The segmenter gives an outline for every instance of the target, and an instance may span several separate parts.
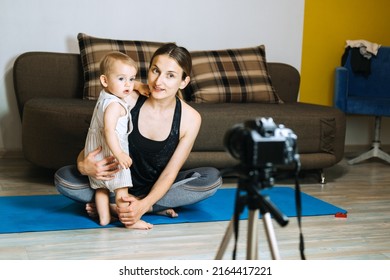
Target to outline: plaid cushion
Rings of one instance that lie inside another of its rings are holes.
[[[77,37],[78,39],[85,81],[84,86],[83,99],[97,100],[101,90],[101,86],[99,78],[100,76],[100,71],[99,67],[100,61],[105,54],[112,51],[119,51],[125,53],[138,63],[138,71],[137,75],[138,79],[145,83],[147,80],[147,76],[150,60],[154,52],[165,43],[158,42],[136,41],[127,41],[92,37],[83,33],[79,33]]]
[[[276,103],[282,103],[272,86],[271,79],[268,73],[265,54],[265,47],[262,45],[252,48],[232,49],[209,51],[191,51],[193,67],[189,89],[192,94],[191,99],[197,103],[218,103],[225,102],[238,103],[253,102]]]

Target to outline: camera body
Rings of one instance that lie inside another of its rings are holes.
[[[286,128],[282,125],[276,125],[272,118],[257,118],[234,126],[225,134],[224,141],[225,148],[234,158],[239,159],[244,166],[251,168],[258,168],[273,165],[288,165],[298,160],[297,148],[296,147],[297,137],[291,129]]]

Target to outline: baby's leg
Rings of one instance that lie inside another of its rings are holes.
[[[119,188],[115,190],[115,200],[117,207],[121,208],[129,205],[129,202],[124,201],[122,198],[124,197],[128,197],[130,196],[128,192],[128,188],[126,187],[122,188]]]
[[[99,218],[100,225],[104,226],[110,223],[111,217],[109,203],[109,189],[100,188],[96,190],[95,197],[96,207]]]

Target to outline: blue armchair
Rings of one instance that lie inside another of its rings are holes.
[[[337,67],[335,74],[335,83],[334,98],[335,106],[347,114],[353,114],[373,116],[375,119],[375,126],[374,137],[371,149],[357,157],[348,161],[349,164],[355,164],[373,157],[376,157],[390,163],[390,155],[386,153],[381,149],[380,140],[381,121],[382,117],[386,117],[390,116],[390,47],[380,47],[376,56],[372,56],[368,64],[366,63],[364,72],[357,71],[356,62],[354,60],[351,67],[351,58],[355,55],[352,53],[353,49],[349,49],[345,55],[345,63],[343,67]]]

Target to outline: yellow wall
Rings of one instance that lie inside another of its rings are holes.
[[[326,105],[333,105],[334,68],[339,66],[344,49],[346,40],[352,40],[363,39],[383,45],[390,46],[390,0],[305,0],[305,8],[302,55],[300,101],[310,103]]]

